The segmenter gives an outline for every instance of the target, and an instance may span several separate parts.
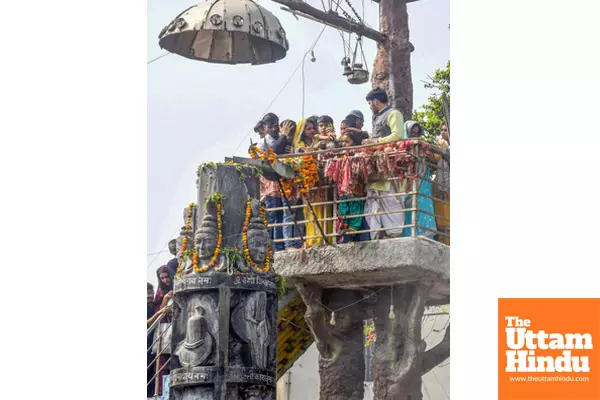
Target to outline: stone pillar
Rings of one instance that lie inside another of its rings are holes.
[[[180,249],[181,267],[174,284],[174,295],[171,374],[171,400],[274,400],[276,383],[277,291],[263,206],[259,202],[259,175],[255,168],[230,163],[220,164],[209,163],[200,167],[198,181],[198,205],[192,216],[189,230],[193,231],[193,241],[188,231],[183,233],[188,245]],[[183,215],[187,222],[188,211]]]

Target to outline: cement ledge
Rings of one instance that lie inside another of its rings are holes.
[[[400,238],[344,244],[332,246],[311,248],[304,251],[282,251],[274,254],[274,268],[277,273],[285,277],[292,284],[294,281],[316,283],[324,287],[335,288],[347,288],[403,284],[425,280],[433,281],[435,285],[430,294],[432,299],[446,300],[449,295],[449,270],[450,249],[447,245],[422,237],[416,238]]]

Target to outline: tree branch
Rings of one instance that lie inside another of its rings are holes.
[[[327,316],[321,303],[322,295],[322,288],[316,285],[312,285],[308,286],[300,283],[296,283],[296,288],[307,308],[305,315],[305,319],[313,335],[321,357],[327,358],[331,358],[330,350],[331,348],[331,341],[336,339],[331,334],[331,332],[327,325]]]
[[[425,352],[422,357],[422,375],[427,373],[445,360],[450,357],[450,324],[448,324],[445,334],[441,342],[439,343],[431,349]]]
[[[349,32],[355,33],[380,43],[384,42],[386,39],[384,35],[377,31],[362,24],[351,21],[343,17],[332,11],[326,12],[313,7],[302,0],[272,0],[275,2],[285,6],[292,10],[300,13],[300,16],[307,16],[307,18],[316,20],[327,25]]]

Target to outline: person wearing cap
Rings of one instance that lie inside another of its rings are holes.
[[[347,130],[351,132],[359,133],[362,139],[368,139],[370,136],[368,132],[363,130],[362,129],[364,125],[364,117],[362,112],[358,110],[352,110],[345,118],[346,121],[354,123],[357,127],[351,127]]]
[[[375,239],[385,233],[389,237],[397,237],[401,236],[405,219],[404,212],[404,195],[388,196],[398,193],[404,193],[404,181],[399,186],[396,181],[380,180],[367,184],[367,197],[379,196],[376,198],[368,198],[365,203],[365,213],[370,214],[385,212],[386,214],[373,215],[365,217],[371,229],[388,228],[381,232],[371,232],[371,238]],[[387,93],[380,89],[375,89],[367,94],[366,99],[374,115],[373,131],[371,138],[362,140],[362,144],[385,143],[399,140],[404,138],[404,119],[401,112],[389,105]],[[396,213],[386,213],[394,210]]]

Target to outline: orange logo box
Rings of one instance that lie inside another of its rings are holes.
[[[537,400],[544,399],[567,400],[600,400],[600,299],[498,299],[498,380],[499,400]]]

